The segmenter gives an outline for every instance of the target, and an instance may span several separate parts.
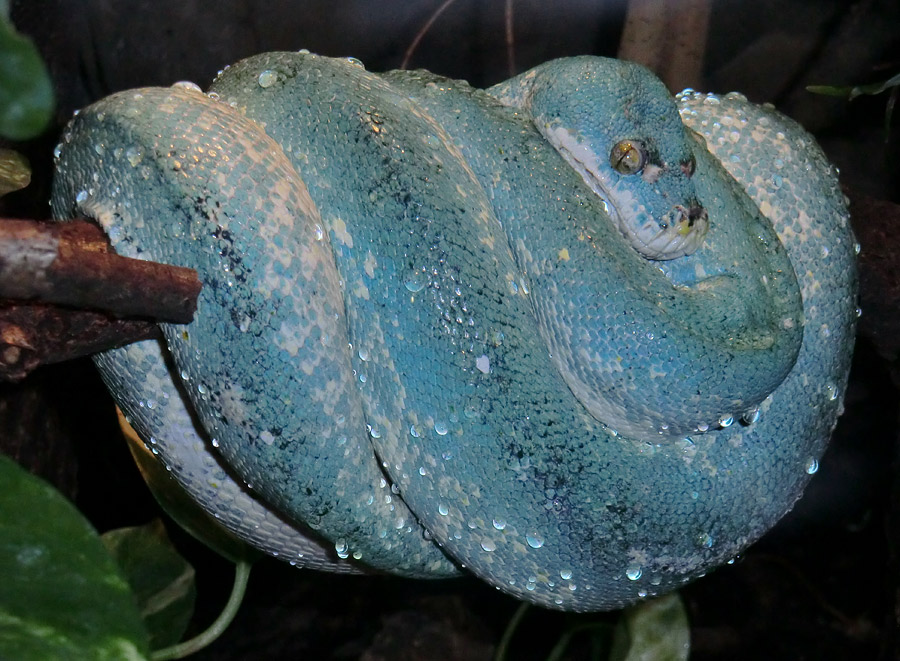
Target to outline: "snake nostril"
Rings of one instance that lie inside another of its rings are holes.
[[[707,212],[704,207],[695,204],[690,207],[687,213],[687,217],[689,222],[689,225],[693,226],[698,220],[705,220],[707,217]]]

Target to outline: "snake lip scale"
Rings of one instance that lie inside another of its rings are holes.
[[[580,611],[611,609],[677,588],[742,552],[791,508],[816,468],[841,410],[856,322],[856,245],[835,172],[810,136],[792,120],[737,95],[670,94],[653,74],[634,64],[591,56],[553,60],[484,91],[425,71],[372,74],[354,59],[299,53],[262,53],[224,69],[206,94],[190,83],[120,92],[82,110],[70,123],[57,150],[52,202],[54,217],[90,216],[102,225],[119,254],[196,268],[204,283],[193,323],[162,326],[165,342],[142,342],[96,356],[96,363],[122,411],[144,442],[199,504],[245,541],[294,565],[338,572],[378,571],[425,579],[471,573],[517,598],[552,608]]]

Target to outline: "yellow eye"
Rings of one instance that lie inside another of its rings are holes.
[[[630,175],[639,172],[644,166],[646,162],[646,150],[641,142],[633,140],[622,140],[614,145],[610,154],[610,165],[618,172],[625,175]]]

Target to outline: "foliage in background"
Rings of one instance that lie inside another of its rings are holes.
[[[54,94],[47,69],[31,40],[16,31],[10,21],[7,0],[0,0],[0,137],[13,140],[26,140],[37,136],[47,128],[52,117],[54,106]]]
[[[866,85],[846,86],[812,85],[805,88],[810,92],[828,96],[845,97],[850,101],[862,95],[877,95],[890,90],[885,110],[884,126],[886,143],[889,138],[890,126],[894,109],[900,89],[900,73],[885,81]]]
[[[0,658],[22,661],[60,659],[90,659],[101,660],[146,659],[149,652],[149,638],[127,580],[91,526],[72,505],[47,483],[29,474],[7,457],[0,455],[0,564],[0,648]]]

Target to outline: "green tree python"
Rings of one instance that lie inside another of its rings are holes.
[[[855,242],[835,171],[808,134],[786,117],[735,94],[713,96],[687,90],[674,99],[654,75],[634,64],[589,56],[554,60],[484,91],[425,71],[372,74],[353,58],[334,59],[301,52],[262,54],[225,68],[206,94],[190,83],[120,92],[77,113],[58,147],[52,204],[55,218],[86,216],[99,221],[119,254],[195,268],[204,284],[193,324],[162,326],[165,343],[142,342],[97,356],[96,362],[122,410],[146,443],[201,505],[249,543],[296,565],[342,572],[378,571],[413,577],[448,577],[465,570],[518,598],[553,608],[581,611],[612,609],[677,587],[742,552],[791,508],[816,467],[842,408],[856,320]]]

